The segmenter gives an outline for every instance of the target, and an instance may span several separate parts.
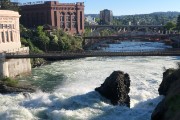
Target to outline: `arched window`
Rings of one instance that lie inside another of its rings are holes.
[[[60,20],[61,22],[65,20],[64,19],[65,14],[66,13],[62,12],[60,14]]]

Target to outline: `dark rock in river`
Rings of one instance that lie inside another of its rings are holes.
[[[170,87],[170,85],[178,79],[178,74],[175,74],[175,71],[177,70],[173,69],[170,69],[166,70],[163,74],[163,79],[158,90],[160,95],[167,95],[167,93]]]
[[[128,74],[121,71],[114,71],[110,76],[106,78],[105,82],[99,87],[95,89],[97,91],[103,96],[110,100],[113,105],[128,105],[126,106],[130,107],[130,98],[128,94],[130,90],[130,79]]]
[[[180,69],[174,70],[176,69],[169,69],[164,72],[163,75],[163,80],[160,86],[159,90],[159,94],[161,95],[165,95],[165,97],[157,106],[153,112],[151,116],[151,119],[154,120],[179,120],[180,118]]]
[[[13,93],[26,92],[34,92],[37,91],[33,88],[28,86],[27,87],[23,86],[19,87],[11,87],[6,85],[2,83],[0,83],[0,93],[4,94]]]

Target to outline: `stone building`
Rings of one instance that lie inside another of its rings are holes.
[[[101,24],[111,25],[113,20],[113,12],[111,10],[105,9],[101,11],[100,12],[100,16]]]
[[[31,28],[35,27],[39,25],[43,25],[47,24],[70,33],[73,34],[82,34],[84,31],[84,4],[83,2],[71,3],[60,3],[57,1],[46,1],[44,2],[31,2],[21,5],[21,23],[25,26]]]
[[[5,59],[5,53],[10,54],[29,54],[29,48],[27,47],[21,47],[20,37],[19,22],[19,18],[20,16],[18,12],[16,12],[8,10],[0,10],[0,78],[3,77],[7,76],[8,77],[14,77],[23,73],[28,73],[32,70],[31,69],[30,59]]]

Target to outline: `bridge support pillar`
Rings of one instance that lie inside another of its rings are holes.
[[[3,77],[9,76],[8,68],[8,64],[5,58],[5,54],[4,53],[0,53],[0,78],[5,78]]]

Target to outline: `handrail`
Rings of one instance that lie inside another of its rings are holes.
[[[96,51],[91,51],[75,52],[70,52],[54,53],[49,53],[37,54],[33,53],[32,55],[32,53],[28,55],[26,54],[5,54],[5,56],[7,59],[18,58],[56,58],[58,57],[62,59],[74,58],[87,57],[96,57],[100,56],[98,57],[107,56],[180,56],[180,51],[179,49],[177,50],[162,50],[146,51],[134,51],[136,52],[132,51],[130,52],[120,51],[112,52]]]

